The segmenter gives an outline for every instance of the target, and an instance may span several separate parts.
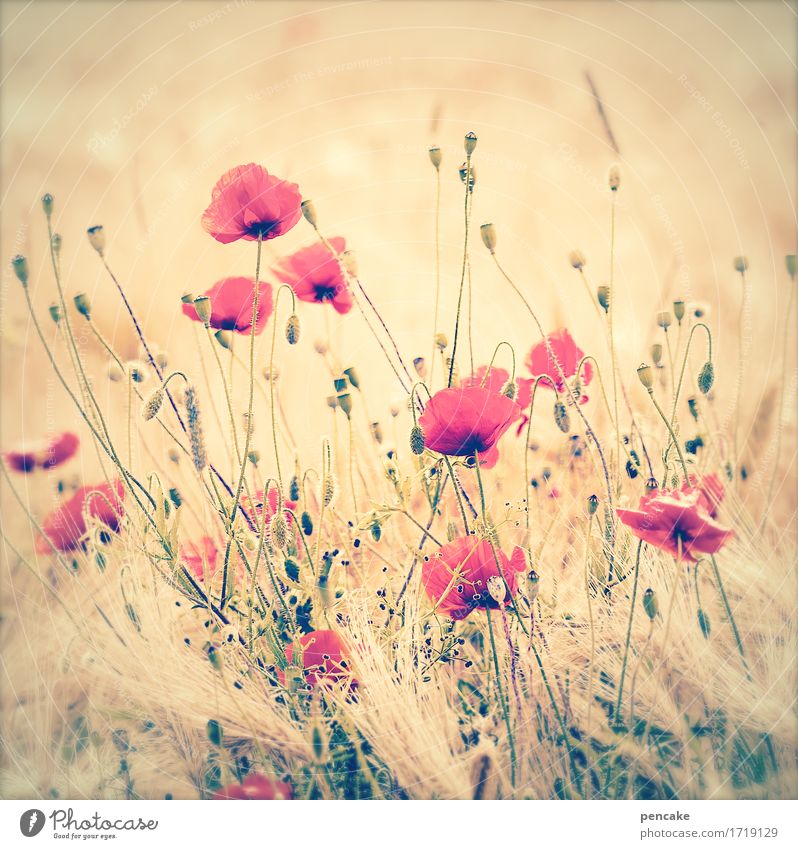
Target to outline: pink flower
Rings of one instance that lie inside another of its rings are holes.
[[[302,635],[299,640],[302,650],[302,658],[305,679],[311,687],[321,683],[334,683],[349,682],[349,687],[354,687],[358,684],[352,676],[348,652],[343,641],[333,630],[319,630]],[[293,660],[294,643],[288,645],[284,652],[289,663]],[[284,671],[278,673],[281,682],[285,683]]]
[[[509,382],[509,372],[505,369],[493,366],[488,372],[488,366],[480,366],[475,373],[466,379],[461,385],[465,387],[474,386],[483,386],[499,395]],[[533,379],[516,377],[515,382],[517,391],[514,401],[520,408],[520,420],[515,434],[520,435],[528,420],[527,414],[531,399]]]
[[[480,465],[490,469],[498,460],[498,451],[495,446],[512,422],[521,413],[517,404],[506,397],[486,388],[474,385],[456,389],[452,388],[439,391],[428,402],[418,422],[425,436],[425,446],[432,451],[451,456],[471,456],[478,451]]]
[[[202,227],[218,241],[227,244],[241,239],[256,240],[260,236],[265,240],[281,236],[295,226],[301,216],[301,197],[297,185],[273,176],[262,166],[252,163],[238,166],[225,173],[213,188],[211,202],[202,216]]]
[[[241,784],[234,783],[223,787],[212,796],[213,800],[289,800],[293,798],[293,789],[286,783],[277,781],[258,774],[249,774]]]
[[[690,484],[686,483],[680,488],[684,492],[689,492],[694,487],[701,492],[705,501],[706,508],[712,518],[716,518],[719,506],[723,500],[725,495],[725,490],[723,484],[715,473],[698,478],[695,476],[690,476]]]
[[[191,542],[182,547],[179,558],[193,576],[200,580],[204,579],[206,572],[208,577],[213,577],[219,565],[219,555],[223,553],[214,539],[208,536],[202,536],[198,543]]]
[[[269,489],[265,498],[262,490],[255,492],[251,501],[246,495],[241,498],[241,506],[248,515],[260,518],[265,510],[265,520],[267,524],[275,514],[277,510],[278,490],[276,486],[272,485]],[[296,502],[287,499],[283,499],[283,506],[285,511],[289,510],[293,511],[296,507]],[[286,512],[285,516],[286,522],[290,523],[292,517]]]
[[[246,334],[251,332],[254,291],[254,279],[249,277],[228,277],[220,280],[204,294],[210,299],[212,310],[210,322],[211,327]],[[258,288],[258,306],[255,334],[260,335],[273,311],[272,287],[268,282],[260,282]],[[182,307],[183,313],[193,320],[200,320],[192,303],[184,303]]]
[[[510,558],[497,549],[495,553],[489,541],[464,535],[443,546],[422,564],[422,581],[426,592],[438,611],[455,620],[462,620],[475,609],[498,608],[499,604],[490,593],[488,587],[489,578],[501,576],[509,592],[504,601],[505,605],[509,604],[517,588],[517,575],[527,567],[523,550],[516,546]]]
[[[43,523],[44,536],[37,541],[37,550],[43,554],[50,554],[52,549],[48,541],[59,551],[65,552],[81,548],[88,530],[85,515],[104,525],[113,532],[118,532],[124,512],[122,501],[124,497],[124,490],[121,481],[115,479],[113,482],[81,487],[66,501],[47,516]]]
[[[2,457],[9,468],[14,471],[22,473],[30,473],[37,468],[46,469],[58,466],[72,458],[76,453],[79,447],[80,441],[76,434],[66,431],[45,440],[28,445],[19,446],[3,453]]]
[[[684,560],[693,562],[697,560],[696,554],[715,553],[733,536],[734,531],[721,525],[713,518],[710,501],[704,491],[698,488],[683,487],[678,490],[660,490],[640,498],[639,510],[617,509],[617,513],[622,522],[630,528],[636,537],[677,557],[680,541]]]
[[[560,393],[567,391],[563,376],[567,379],[575,375],[579,364],[585,354],[576,344],[566,328],[562,328],[546,336],[548,341],[541,341],[532,348],[527,356],[526,363],[528,369],[536,377],[548,375]],[[591,363],[586,362],[581,372],[581,383],[584,387],[590,383],[593,373]],[[583,394],[580,399],[583,404],[589,399]],[[551,386],[547,381],[541,381],[540,386]]]
[[[329,302],[338,313],[344,314],[350,311],[353,305],[353,298],[335,255],[322,243],[316,243],[280,260],[272,269],[274,274],[281,283],[291,286],[298,298],[303,301],[322,303]],[[347,248],[343,237],[334,237],[329,240],[337,254],[342,254]]]

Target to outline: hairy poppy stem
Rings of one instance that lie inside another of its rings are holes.
[[[736,624],[720,573],[715,556],[711,553],[710,558],[712,565],[714,574],[729,623],[733,633],[740,656],[748,678],[751,680],[750,670],[746,661],[745,654],[740,634]]]
[[[516,756],[515,747],[509,713],[505,698],[502,684],[497,652],[492,623],[490,610],[486,608],[486,615],[490,640],[499,699],[506,727],[511,757],[511,785],[515,788],[516,760]]]
[[[672,440],[676,448],[683,471],[685,483],[689,484],[689,476],[683,452],[677,436],[672,425],[654,396],[653,388],[649,388],[647,391],[655,408],[665,424]],[[667,481],[667,462],[663,479],[663,486]]]
[[[464,217],[465,221],[464,246],[463,259],[456,314],[456,318],[447,386],[451,388],[454,372],[462,301],[468,258],[469,214],[469,201],[471,178],[471,155],[467,154],[466,163]]]
[[[639,576],[639,568],[643,541],[639,540],[638,546],[636,554],[632,592],[623,659],[618,689],[618,693],[614,717],[615,726],[620,726],[622,722],[622,704],[623,690],[629,655]]]

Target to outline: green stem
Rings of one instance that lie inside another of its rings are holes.
[[[466,165],[464,216],[465,220],[464,249],[461,276],[457,306],[453,343],[447,386],[451,387],[454,373],[461,309],[468,258],[469,214],[469,203],[471,172],[471,156],[467,154]]]
[[[511,756],[511,784],[515,788],[516,755],[514,742],[508,709],[504,695],[494,635],[493,630],[490,610],[486,609],[486,615],[491,646],[493,657],[496,680],[499,697],[507,732]]]
[[[639,567],[643,542],[641,539],[638,544],[635,563],[632,593],[627,630],[624,653],[618,690],[614,720],[617,726],[621,725],[622,713],[621,715],[623,690],[629,655],[638,584],[639,576]]]
[[[732,629],[738,650],[749,678],[750,680],[750,675],[740,634],[736,624],[719,570],[716,559],[714,555],[710,555],[713,571],[729,623]]]

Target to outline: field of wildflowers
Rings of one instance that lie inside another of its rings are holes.
[[[180,355],[149,337],[97,224],[86,234],[138,338],[140,359],[126,360],[100,330],[89,297],[66,286],[61,267],[61,236],[51,227],[57,198],[41,198],[50,241],[52,304],[44,315],[32,304],[29,260],[18,254],[11,262],[37,338],[82,424],[39,443],[2,446],[4,491],[26,514],[35,546],[3,533],[15,584],[25,586],[25,626],[7,639],[49,644],[55,630],[64,653],[40,652],[51,692],[20,694],[4,722],[4,795],[107,798],[319,799],[567,799],[786,798],[796,793],[794,542],[768,515],[752,515],[741,497],[748,475],[735,422],[721,424],[713,404],[716,381],[739,381],[732,364],[714,362],[712,323],[701,306],[680,300],[652,317],[651,357],[634,369],[616,357],[614,274],[615,209],[624,179],[615,165],[608,172],[606,284],[596,286],[581,251],[568,258],[578,294],[595,310],[595,335],[585,341],[540,322],[526,269],[504,267],[498,229],[471,217],[480,151],[476,134],[467,133],[462,166],[430,147],[431,218],[438,233],[441,214],[462,216],[463,236],[455,312],[440,311],[440,251],[431,301],[432,331],[425,351],[402,351],[330,210],[318,208],[294,183],[251,162],[221,175],[200,218],[207,239],[251,242],[251,276],[227,277],[168,306],[194,325],[198,352]],[[493,286],[529,326],[527,350],[496,338],[489,361],[474,360],[473,336],[484,333],[472,294],[472,255],[479,250],[492,257]],[[303,316],[315,310],[363,335],[389,366],[398,401],[387,409],[373,407],[356,362],[342,361],[331,334],[312,340],[303,335]],[[280,371],[291,358],[327,376],[329,419],[318,423],[315,454],[299,451],[281,389]],[[268,262],[263,247],[294,228],[306,229],[307,246]],[[102,476],[75,481],[68,463],[80,452],[95,452]],[[441,210],[440,184],[460,170],[461,210]],[[105,367],[92,371],[76,338],[87,332]],[[766,486],[770,500],[781,484],[781,433]],[[748,262],[743,256],[728,260],[745,291]],[[110,411],[97,386],[115,383]],[[45,513],[31,491],[57,498]],[[210,450],[209,431],[221,433],[223,451]],[[783,269],[795,291],[795,255]]]

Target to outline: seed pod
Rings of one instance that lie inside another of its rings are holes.
[[[612,192],[617,192],[620,185],[620,180],[621,180],[619,167],[617,165],[613,165],[609,170],[608,175],[608,183],[609,187]]]
[[[107,374],[109,379],[113,382],[120,382],[124,376],[124,372],[116,361],[110,361],[107,367]]]
[[[423,379],[426,377],[426,363],[424,357],[416,357],[413,361],[414,367],[419,377]]]
[[[651,476],[646,482],[646,488],[647,494],[657,490],[659,485],[657,479]]]
[[[597,510],[599,502],[598,497],[594,494],[588,498],[588,512],[591,516],[595,514]]]
[[[286,521],[281,509],[272,517],[269,528],[270,537],[273,544],[280,549],[286,549],[288,542],[288,529]]]
[[[61,308],[59,304],[54,302],[49,307],[49,313],[54,323],[58,324],[61,319]]]
[[[570,429],[570,424],[569,415],[564,402],[557,400],[554,405],[554,418],[558,427],[563,433],[567,433]]]
[[[637,469],[633,464],[631,460],[627,460],[625,468],[627,474],[630,479],[635,479],[639,474]]]
[[[697,403],[697,399],[694,397],[690,397],[687,402],[689,410],[694,420],[698,421],[699,413]]]
[[[313,523],[311,517],[307,511],[303,511],[300,518],[300,523],[302,531],[305,536],[310,536],[313,532]]]
[[[53,210],[54,203],[54,199],[53,195],[49,193],[45,193],[41,199],[43,210],[48,219],[51,217]]]
[[[601,285],[597,287],[597,299],[600,306],[604,309],[605,313],[609,312],[611,292],[609,285]]]
[[[74,303],[77,310],[80,314],[87,318],[90,318],[91,308],[91,304],[87,294],[85,293],[80,293],[74,297]]]
[[[162,387],[159,387],[146,399],[141,408],[141,414],[145,421],[149,421],[157,415],[162,405],[164,398],[164,391]]]
[[[222,742],[222,728],[217,720],[212,719],[207,722],[207,735],[210,742],[216,746],[220,746]]]
[[[495,251],[497,243],[497,239],[495,227],[492,223],[486,223],[480,226],[480,231],[483,243],[488,250],[493,254]]]
[[[341,254],[341,262],[346,273],[350,278],[358,278],[358,270],[357,255],[354,250],[348,249]]]
[[[300,494],[300,485],[298,477],[295,474],[291,479],[289,483],[289,500],[293,501],[295,502],[299,500]]]
[[[143,383],[149,378],[149,372],[146,366],[140,361],[135,360],[128,363],[128,372],[131,380],[136,383]]]
[[[439,170],[442,160],[442,154],[440,148],[437,146],[433,146],[428,149],[429,158],[436,170]]]
[[[528,587],[528,596],[530,604],[534,602],[539,592],[539,578],[538,574],[535,570],[531,570],[527,575]]]
[[[653,387],[653,376],[651,367],[644,363],[638,367],[637,372],[640,382],[647,390],[651,391]]]
[[[249,461],[253,466],[257,466],[259,462],[260,458],[260,452],[254,449],[249,452],[247,456]]]
[[[372,538],[375,542],[379,542],[381,538],[381,526],[379,522],[375,520],[370,527],[370,531]]]
[[[338,405],[349,419],[351,417],[352,407],[352,402],[350,394],[346,393],[338,394],[337,401],[338,399]]]
[[[714,383],[714,367],[711,361],[707,361],[702,368],[698,377],[698,386],[702,394],[708,394]]]
[[[787,271],[790,278],[794,280],[796,275],[796,254],[788,254],[785,259]]]
[[[317,225],[317,218],[314,203],[310,200],[303,200],[301,204],[301,210],[306,222],[307,220],[315,229]]]
[[[343,373],[354,388],[359,389],[360,385],[359,377],[355,367],[351,366],[345,369],[344,369]]]
[[[744,256],[738,256],[734,258],[733,263],[734,268],[738,273],[743,274],[748,270],[749,264],[747,258]]]
[[[61,255],[60,254],[62,243],[62,236],[58,233],[53,233],[51,238],[51,242],[53,253],[57,256]]]
[[[412,453],[416,455],[420,455],[423,454],[425,447],[425,439],[423,431],[420,426],[416,424],[411,429],[409,442]]]
[[[682,300],[677,300],[673,302],[673,312],[677,322],[681,323],[682,320],[685,314],[685,302]]]
[[[477,142],[477,137],[475,133],[470,132],[465,135],[464,142],[464,147],[466,155],[470,157],[473,153],[475,149]]]
[[[506,587],[504,581],[499,575],[488,577],[487,584],[488,591],[491,596],[498,604],[502,604],[506,597]]]
[[[569,262],[574,269],[580,270],[586,265],[586,259],[583,253],[578,250],[572,250],[569,255]]]
[[[445,334],[441,333],[437,333],[435,336],[435,346],[441,351],[445,350],[448,345],[448,340]]]
[[[703,636],[708,640],[711,632],[711,623],[708,614],[704,610],[699,608],[698,613],[698,620]]]
[[[23,286],[27,285],[29,276],[27,260],[24,256],[18,254],[11,260],[12,267],[17,277]]]
[[[657,314],[656,322],[658,326],[664,330],[666,330],[670,326],[672,322],[672,318],[670,312],[666,311],[662,311]]]
[[[192,293],[188,292],[184,292],[181,296],[181,303],[186,304],[193,304],[195,297]]]
[[[375,421],[370,423],[370,429],[373,437],[375,441],[379,444],[381,444],[383,440],[383,436],[381,427],[379,422]]]
[[[206,327],[209,326],[212,314],[212,306],[210,298],[207,296],[204,295],[196,297],[192,302],[198,317]]]
[[[292,314],[287,321],[286,326],[286,339],[290,345],[294,345],[298,343],[300,336],[300,323],[299,318],[296,314]]]
[[[87,234],[90,244],[100,256],[103,256],[106,244],[105,234],[102,225],[95,225],[87,229]]]
[[[649,619],[652,620],[657,616],[658,610],[658,605],[655,593],[652,588],[648,588],[643,595],[643,603],[644,609]]]
[[[214,335],[219,345],[229,351],[232,347],[233,339],[233,335],[231,331],[223,329],[219,329]]]

